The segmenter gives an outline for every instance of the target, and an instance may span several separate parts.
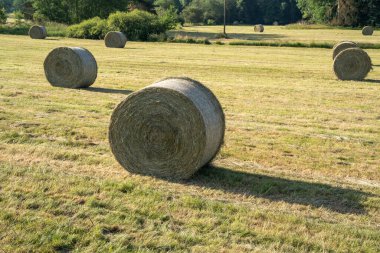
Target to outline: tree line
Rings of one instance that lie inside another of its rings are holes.
[[[354,26],[373,25],[380,26],[380,0],[298,0],[298,5],[303,14],[303,18],[314,22],[345,26]]]
[[[20,10],[28,19],[44,19],[63,23],[72,24],[95,17],[106,18],[112,13],[119,11],[131,11],[135,9],[145,10],[152,13],[167,12],[176,15],[179,22],[198,24],[221,24],[223,20],[224,0],[0,0],[0,8],[4,7],[7,11]],[[309,22],[348,26],[373,25],[380,25],[380,0],[226,0],[228,24],[255,24],[259,23],[268,24],[288,24],[302,20]]]

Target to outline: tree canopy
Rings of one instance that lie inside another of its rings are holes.
[[[335,25],[354,26],[371,24],[369,25],[380,25],[380,0],[298,0],[298,5],[303,14],[303,18],[309,19],[314,22],[325,23],[329,23]]]
[[[35,17],[39,19],[44,18],[49,20],[71,24],[95,17],[106,18],[112,13],[119,11],[131,11],[135,9],[142,9],[155,13],[165,10],[169,10],[173,11],[187,23],[204,24],[221,24],[223,21],[223,10],[224,0],[0,0],[0,6],[5,8],[8,11],[16,9],[21,11],[29,18]],[[282,24],[286,24],[296,22],[302,19],[309,22],[324,23],[335,25],[353,26],[368,25],[380,25],[380,0],[227,0],[227,22],[230,24],[254,24],[258,23],[269,24],[277,23]]]

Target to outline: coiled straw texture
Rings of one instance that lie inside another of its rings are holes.
[[[264,32],[264,26],[261,24],[256,25],[254,27],[254,31],[257,32]]]
[[[116,107],[112,115],[109,130],[109,140],[112,152],[119,163],[130,172],[154,176],[174,180],[189,178],[199,169],[211,161],[219,151],[223,142],[225,127],[225,122],[223,110],[217,99],[210,90],[197,81],[187,78],[169,78],[158,82],[130,95]]]
[[[339,53],[335,58],[333,68],[334,72],[338,79],[343,80],[357,80],[359,81],[364,79],[370,71],[372,69],[372,65],[371,60],[367,53],[363,50],[359,48],[348,48]]]
[[[97,77],[97,72],[98,70],[97,63],[93,55],[87,49],[76,47],[60,47],[51,51],[45,60],[44,65],[45,74],[47,79],[50,83],[53,86],[69,88],[85,88],[91,86],[95,81]]]
[[[356,43],[351,41],[344,41],[337,43],[333,48],[333,59],[342,51],[349,48],[356,48],[358,47]]]
[[[33,39],[45,39],[47,36],[47,31],[45,27],[43,26],[32,26],[29,30],[29,36]]]
[[[373,35],[374,31],[374,28],[371,26],[365,26],[362,30],[362,34],[366,36],[370,36]]]
[[[127,38],[122,32],[118,32],[112,31],[110,33],[109,31],[105,37],[105,43],[106,47],[113,48],[124,48],[127,42]]]

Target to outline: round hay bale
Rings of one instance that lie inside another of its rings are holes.
[[[362,30],[362,34],[365,36],[369,36],[373,35],[374,31],[374,28],[371,26],[365,26]]]
[[[105,43],[106,47],[113,48],[124,48],[127,42],[127,38],[122,32],[118,32],[112,31],[110,33],[109,31],[105,37]]]
[[[349,48],[357,48],[358,46],[355,42],[349,41],[344,41],[337,43],[333,48],[333,59],[342,51]]]
[[[52,50],[46,58],[44,64],[45,76],[52,86],[71,88],[85,88],[91,86],[95,81],[97,77],[97,69],[98,71],[97,63],[93,55],[87,49],[76,47],[60,47]]]
[[[29,32],[29,36],[33,39],[45,39],[47,36],[47,31],[45,27],[43,26],[39,26],[35,25],[30,28],[28,34]]]
[[[116,107],[112,115],[109,130],[109,140],[112,151],[117,161],[129,172],[148,175],[175,180],[189,178],[199,169],[211,161],[217,154],[222,146],[225,129],[225,122],[223,110],[218,100],[210,90],[197,81],[187,78],[167,78],[130,95]]]
[[[363,80],[367,75],[372,68],[371,60],[367,53],[363,50],[359,48],[349,48],[340,52],[335,58],[333,68],[334,72],[338,79],[343,80]]]
[[[256,25],[254,27],[254,31],[257,32],[264,32],[264,26],[261,24]]]

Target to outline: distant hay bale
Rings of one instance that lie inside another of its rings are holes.
[[[371,60],[367,53],[363,50],[359,48],[349,48],[340,52],[336,57],[334,61],[334,65],[333,66],[334,72],[338,79],[343,80],[357,80],[359,81],[364,79],[370,71],[372,69],[372,65]]]
[[[97,63],[93,55],[87,49],[76,47],[61,47],[55,49],[49,53],[45,60],[44,65],[45,74],[47,79],[50,83],[53,86],[69,88],[85,88],[91,86],[95,81],[97,77],[97,69],[98,71]]]
[[[374,28],[371,26],[365,26],[362,30],[362,34],[366,36],[370,36],[373,35],[374,31]]]
[[[123,34],[125,33],[112,31],[110,33],[109,31],[105,37],[105,43],[106,47],[113,48],[124,48],[127,42],[127,37]]]
[[[344,41],[336,44],[333,48],[333,59],[342,51],[349,48],[357,48],[358,46],[355,42],[349,41]]]
[[[40,26],[34,25],[36,26],[32,26],[29,30],[29,36],[33,39],[45,39],[47,36],[47,31],[45,27],[44,26]]]
[[[261,24],[256,25],[254,27],[254,31],[257,32],[264,32],[264,26]]]
[[[210,90],[197,81],[186,78],[167,78],[130,95],[116,107],[112,115],[109,130],[109,140],[112,151],[116,159],[124,168],[130,172],[177,180],[189,178],[199,169],[211,161],[218,153],[223,142],[225,127],[224,113],[218,100]]]

